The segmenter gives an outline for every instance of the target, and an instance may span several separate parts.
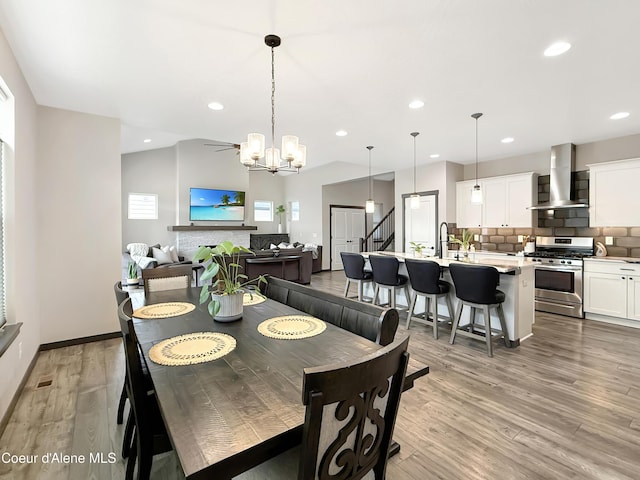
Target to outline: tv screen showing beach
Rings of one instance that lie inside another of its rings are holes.
[[[245,197],[245,192],[240,191],[196,188],[190,188],[190,221],[244,221]]]

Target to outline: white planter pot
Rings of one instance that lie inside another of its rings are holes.
[[[243,310],[243,298],[244,292],[238,292],[230,295],[225,295],[211,294],[213,299],[220,302],[220,310],[214,318],[215,321],[222,322],[230,322],[238,320],[242,318]]]
[[[129,285],[138,285],[139,281],[138,278],[127,278],[126,283]]]

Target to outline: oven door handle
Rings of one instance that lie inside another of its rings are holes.
[[[568,267],[564,266],[560,267],[535,266],[534,269],[537,270],[542,270],[554,272],[580,272],[582,271],[582,267]]]

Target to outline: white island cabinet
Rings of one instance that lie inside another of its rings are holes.
[[[460,260],[453,258],[440,259],[436,257],[417,258],[418,260],[433,261],[439,264],[444,270],[444,279],[453,284],[447,268],[451,263],[458,262],[470,264],[491,266],[496,268],[500,274],[500,282],[498,289],[505,293],[505,299],[503,306],[509,337],[517,346],[522,341],[532,335],[532,326],[535,320],[534,311],[534,267],[529,258],[503,255],[485,255],[478,253],[472,255],[468,258]],[[404,262],[405,258],[416,258],[411,254],[396,252],[370,252],[373,254],[378,254],[394,256],[400,260],[400,273],[407,274]],[[440,314],[447,316],[447,308],[444,302],[444,298],[440,298],[438,310]],[[499,325],[499,321],[493,309],[491,315],[491,325]],[[455,291],[450,291],[450,297],[455,309],[458,300],[455,296]],[[481,311],[478,314],[477,323],[484,324]],[[423,311],[424,303],[419,303],[416,311]],[[406,320],[406,313],[401,312],[401,321]],[[461,323],[467,323],[468,314],[467,312]],[[365,257],[369,256],[369,252],[362,252]],[[403,296],[399,295],[398,299],[402,300]],[[372,287],[368,292],[373,293]]]
[[[640,261],[640,259],[628,259],[604,257],[600,259],[586,259],[584,263],[584,307],[586,318],[631,326],[640,328],[640,264],[630,263],[632,261]]]

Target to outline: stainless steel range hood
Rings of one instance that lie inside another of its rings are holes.
[[[551,147],[550,176],[550,201],[536,205],[529,208],[533,210],[546,209],[577,208],[587,208],[589,204],[579,202],[571,199],[571,174],[574,170],[575,166],[575,145],[570,143]]]

